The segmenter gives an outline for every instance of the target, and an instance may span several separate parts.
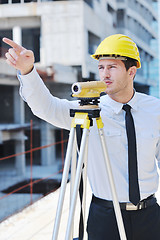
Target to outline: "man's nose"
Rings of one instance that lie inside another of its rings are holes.
[[[110,78],[110,73],[108,69],[106,67],[104,70],[104,78]]]

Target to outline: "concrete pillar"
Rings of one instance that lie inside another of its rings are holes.
[[[25,113],[24,106],[24,102],[21,98],[19,94],[19,87],[15,86],[14,89],[14,95],[13,93],[14,97],[14,123],[23,124],[24,124],[25,120]]]
[[[17,44],[22,45],[22,31],[20,26],[14,26],[12,30],[13,36],[13,42],[14,40]]]
[[[15,86],[14,89],[13,100],[14,98],[14,123],[21,124],[25,123],[24,122],[24,103],[22,99],[20,98],[19,93],[19,87]],[[24,175],[25,173],[25,169],[26,165],[25,160],[25,155],[19,155],[21,156],[17,156],[15,162],[15,167],[18,175]],[[15,140],[15,153],[25,152],[25,147],[24,132],[25,131],[21,130],[21,139]]]
[[[88,32],[84,27],[83,31],[83,35],[82,33],[83,39],[82,38],[83,44],[84,48],[83,46],[82,61],[82,77],[84,78],[88,78],[89,76],[88,70],[87,69],[86,54],[88,54],[88,47],[89,49],[88,42],[89,42],[88,39],[89,35],[88,37]]]
[[[49,145],[50,144],[55,142],[55,135],[54,131],[51,127],[51,125],[43,121],[41,121],[41,146]],[[49,166],[54,164],[56,160],[56,147],[54,144],[53,146],[45,148],[41,150],[41,165],[45,166]]]
[[[25,122],[24,117],[25,117],[24,108],[24,103],[22,99],[20,98],[19,93],[19,89],[18,87],[14,87],[14,123],[21,124],[22,124]],[[22,175],[25,174],[25,166],[26,168],[25,159],[25,155],[21,155],[16,157],[15,165],[17,172],[18,175]],[[14,26],[12,32],[13,30],[13,42],[14,40],[17,44],[22,45],[22,32],[21,27],[17,26]],[[16,140],[15,143],[15,152],[17,153],[26,151],[25,150],[25,143],[24,139],[20,140]],[[22,129],[22,136],[24,135],[24,131]]]
[[[17,174],[18,175],[24,175],[25,173],[25,167],[26,169],[25,162],[25,154],[21,155],[16,157],[15,166]],[[24,152],[25,150],[25,140],[15,140],[15,152],[17,153]]]

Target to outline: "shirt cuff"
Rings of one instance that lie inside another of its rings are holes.
[[[24,86],[25,88],[28,87],[26,88],[30,87],[28,88],[32,87],[33,88],[37,83],[36,79],[38,79],[39,82],[39,76],[36,70],[36,67],[34,66],[32,71],[29,73],[25,75],[21,75],[21,73],[18,69],[17,73],[17,77],[20,83],[20,86],[19,93],[23,100],[26,101],[26,100],[24,96],[23,92]]]

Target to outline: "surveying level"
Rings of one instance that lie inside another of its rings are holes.
[[[95,97],[99,98],[100,97],[100,93],[105,91],[107,86],[106,86],[105,82],[101,81],[90,81],[88,82],[82,82],[74,83],[72,86],[72,94],[73,92],[72,96],[74,97],[83,98],[97,98]]]
[[[93,123],[93,118],[95,118],[103,151],[103,160],[105,163],[106,168],[106,172],[110,184],[114,208],[118,227],[121,240],[127,240],[126,236],[123,221],[119,204],[115,187],[111,166],[108,155],[103,128],[102,120],[100,114],[100,109],[98,104],[100,97],[100,93],[106,90],[106,84],[101,81],[90,81],[92,82],[78,83],[74,83],[72,86],[72,96],[76,97],[80,100],[78,109],[70,109],[70,116],[73,117],[71,127],[68,143],[66,154],[65,162],[60,191],[59,198],[56,215],[52,240],[57,240],[62,212],[66,188],[67,181],[68,181],[70,165],[71,167],[71,181],[70,202],[70,206],[68,219],[66,231],[65,240],[73,240],[73,224],[74,216],[78,193],[79,189],[81,178],[83,182],[83,198],[81,202],[82,206],[83,224],[85,220],[86,186],[87,170],[88,142],[89,130]],[[75,139],[77,136],[77,131],[76,131],[79,126],[81,130],[83,130],[81,138],[78,162],[76,158],[77,154],[77,143]],[[83,233],[79,235],[79,240],[84,240]],[[84,230],[84,224],[83,226],[83,232]]]

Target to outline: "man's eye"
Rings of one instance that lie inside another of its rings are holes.
[[[104,68],[101,66],[98,67],[99,70]]]

